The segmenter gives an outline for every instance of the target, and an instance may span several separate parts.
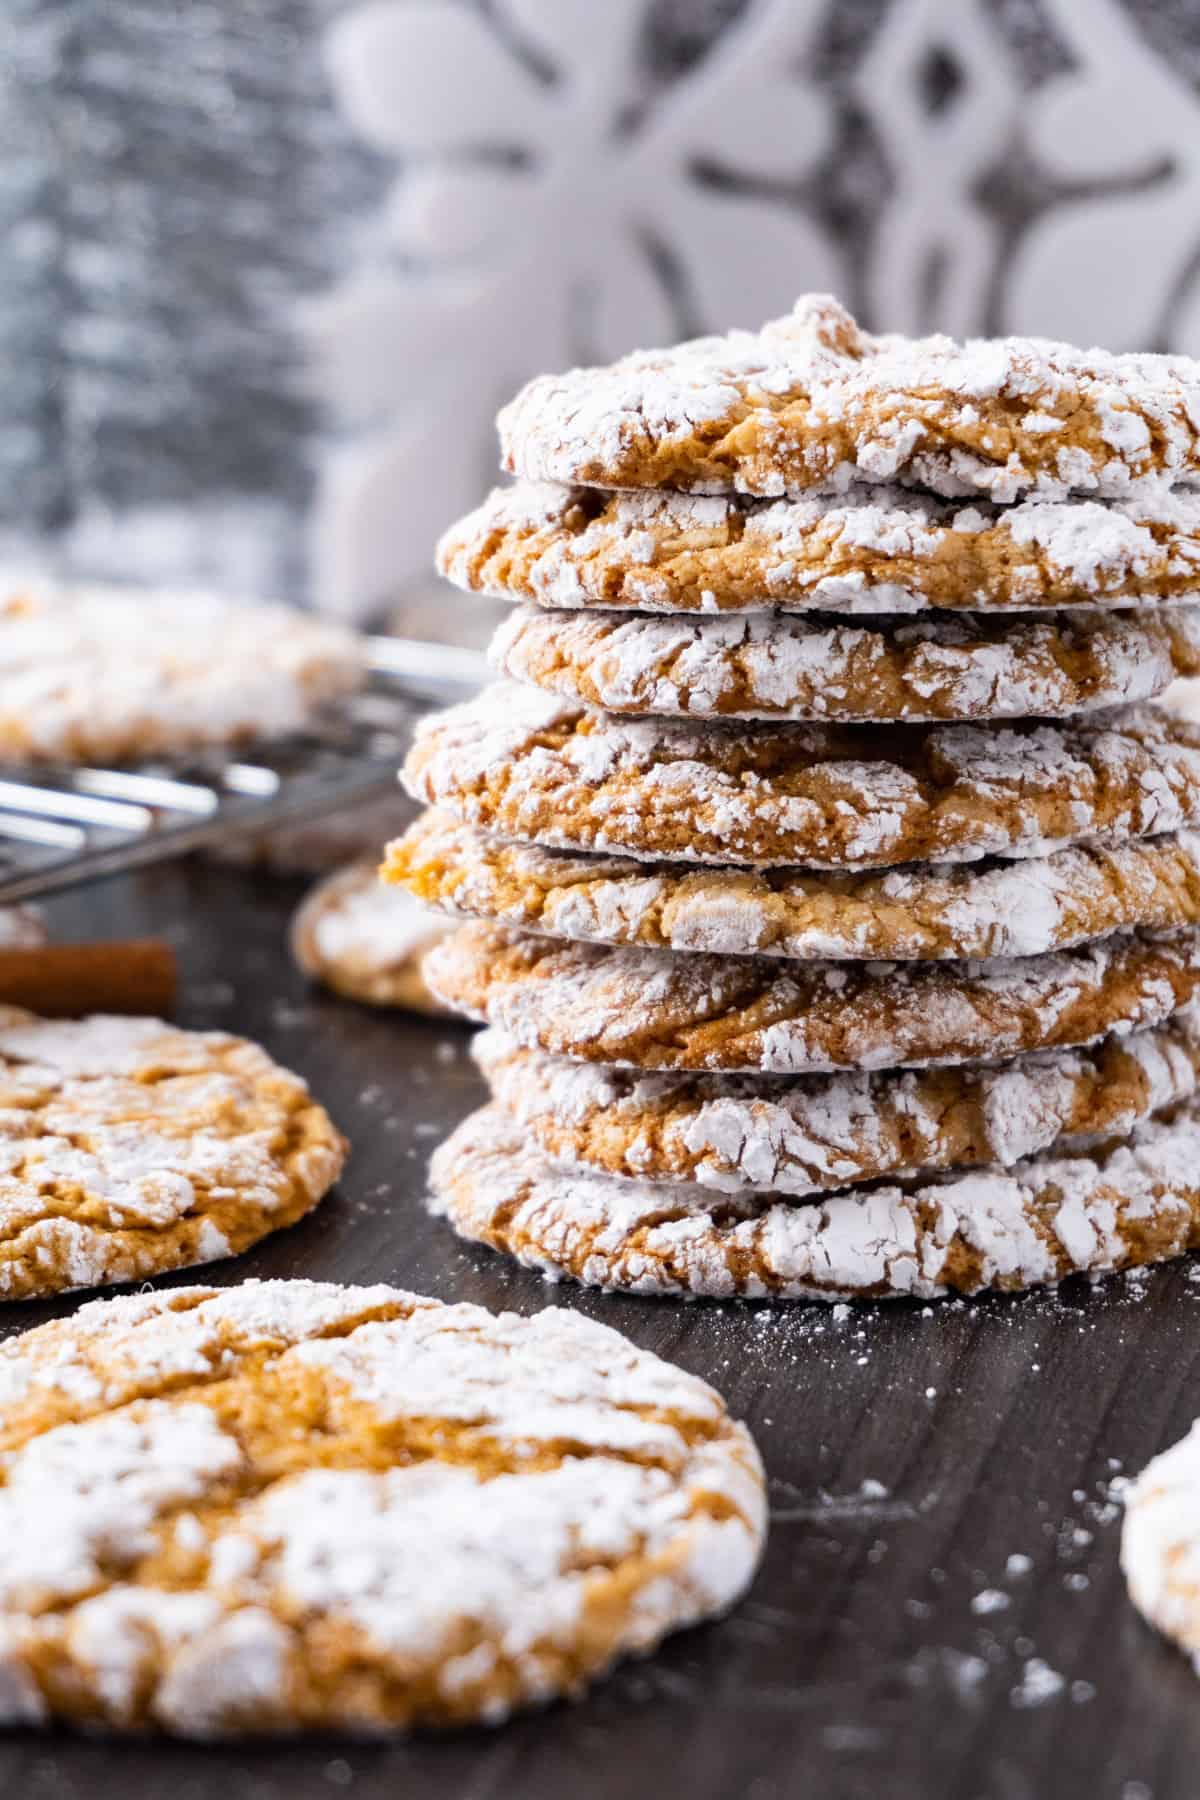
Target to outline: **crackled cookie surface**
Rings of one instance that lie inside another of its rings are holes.
[[[755,1196],[716,1195],[698,1186],[669,1187],[556,1168],[527,1146],[527,1136],[492,1107],[471,1115],[436,1153],[431,1164],[432,1208],[466,1238],[487,1244],[550,1276],[569,1276],[588,1285],[647,1295],[797,1299],[927,1298],[992,1289],[1017,1291],[1061,1281],[1073,1273],[1100,1274],[1166,1260],[1200,1245],[1200,1111],[1187,1107],[1143,1127],[1127,1145],[1094,1154],[1034,1157],[1007,1170],[989,1168],[910,1186],[873,1186],[806,1203]]]
[[[1162,935],[1117,934],[1099,943],[1045,956],[970,963],[794,963],[561,943],[481,925],[465,926],[429,954],[424,969],[433,992],[457,1010],[504,1030],[522,1046],[586,1061],[665,1070],[755,1070],[782,1073],[950,1064],[1091,1043],[1112,1030],[1125,1032],[1159,1024],[1200,994],[1200,936],[1194,932]]]
[[[295,914],[291,930],[292,955],[304,972],[346,997],[378,1005],[436,1014],[443,1010],[430,994],[420,970],[424,953],[447,934],[450,927],[403,889],[381,884],[374,859],[351,866],[326,878],[311,891]]]
[[[1162,929],[1200,922],[1200,833],[1181,832],[1131,842],[1115,848],[1072,846],[1045,857],[983,864],[919,865],[858,874],[796,869],[704,868],[581,854],[507,842],[477,831],[432,809],[388,848],[382,877],[407,888],[429,906],[559,938],[722,954],[761,954],[789,957],[932,959],[1029,955],[1066,947],[1131,925]]]
[[[333,1185],[345,1160],[346,1144],[300,1079],[275,1064],[258,1045],[223,1033],[182,1031],[155,1019],[103,1016],[51,1022],[6,1006],[0,1009],[0,1105],[5,1127],[0,1145],[0,1298],[11,1300],[142,1278],[231,1255],[306,1214]]]
[[[510,677],[611,712],[693,718],[876,720],[970,720],[1064,716],[1156,696],[1174,679],[1200,671],[1200,609],[1171,608],[1154,615],[1057,613],[1046,618],[996,621],[963,617],[865,625],[826,619],[769,618],[667,619],[631,614],[565,616],[528,607],[501,625],[489,651],[493,666]]]
[[[826,610],[844,615],[905,614],[935,609],[980,612],[1068,607],[1150,607],[1166,601],[1194,599],[1200,574],[1200,491],[1161,488],[1124,502],[1032,500],[1001,508],[984,499],[957,505],[895,486],[859,488],[849,497],[815,495],[777,502],[656,491],[619,492],[522,482],[500,490],[445,533],[437,551],[440,571],[464,589],[556,608],[612,608],[655,613],[694,613]]]
[[[766,1531],[762,1468],[750,1438],[710,1387],[574,1313],[551,1308],[529,1319],[426,1299],[394,1289],[292,1281],[176,1290],[101,1303],[0,1345],[4,1461],[0,1491],[0,1714],[8,1725],[78,1724],[206,1737],[322,1729],[363,1732],[502,1718],[515,1707],[577,1690],[625,1652],[649,1650],[668,1631],[724,1610],[749,1583]]]
[[[501,1033],[487,1030],[474,1039],[473,1052],[496,1100],[554,1162],[643,1181],[694,1182],[716,1192],[769,1191],[801,1197],[857,1183],[995,1162],[1007,1166],[1034,1153],[1075,1141],[1123,1136],[1152,1114],[1193,1097],[1200,1088],[1200,1022],[1189,1011],[1157,1029],[1104,1040],[1092,1050],[1047,1052],[998,1065],[799,1077],[653,1074],[583,1063],[523,1049]]]
[[[1183,1439],[1155,1457],[1126,1491],[1120,1558],[1131,1599],[1149,1623],[1180,1645],[1200,1674],[1200,1419]]]
[[[871,868],[912,861],[971,861],[988,855],[1039,856],[1070,842],[1116,842],[1200,823],[1200,726],[1153,705],[1115,709],[1081,721],[994,726],[950,725],[714,724],[611,717],[516,684],[500,683],[468,702],[421,722],[403,774],[412,795],[503,837],[560,847],[702,862]]]
[[[966,340],[869,335],[831,296],[802,295],[791,313],[754,332],[739,330],[625,357],[612,365],[537,377],[502,411],[498,420],[506,470],[527,478],[618,488],[662,487],[702,493],[740,492],[765,496],[844,489],[854,482],[914,484],[948,496],[984,493],[1004,503],[1031,492],[1055,499],[1076,491],[1117,498],[1156,480],[1182,481],[1200,471],[1200,364],[1188,358],[1083,350],[1043,339]]]
[[[0,593],[0,759],[50,761],[122,760],[271,738],[297,731],[311,722],[320,705],[359,686],[365,670],[359,644],[353,633],[285,607],[235,601],[199,591],[152,592],[118,588],[27,586],[9,581]]]

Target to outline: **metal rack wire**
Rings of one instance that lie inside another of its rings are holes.
[[[213,845],[234,836],[325,814],[391,789],[415,719],[427,705],[461,698],[481,684],[487,670],[477,653],[410,639],[375,637],[368,639],[369,681],[361,692],[327,712],[304,734],[262,745],[245,754],[210,752],[119,768],[43,766],[0,770],[0,905],[28,899]]]

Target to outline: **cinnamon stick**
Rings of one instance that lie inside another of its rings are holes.
[[[164,1016],[173,1009],[177,985],[176,959],[170,945],[157,938],[108,942],[43,945],[35,948],[0,949],[0,1002],[20,1006],[46,1017],[73,1017],[100,1012]]]

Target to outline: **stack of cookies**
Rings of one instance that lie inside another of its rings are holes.
[[[494,1095],[434,1156],[434,1205],[461,1232],[548,1272],[638,1293],[855,1297],[1013,1289],[1165,1259],[1200,1242],[1200,774],[1200,725],[1152,703],[1172,679],[1200,668],[1200,378],[1197,363],[1017,340],[966,342],[869,336],[831,299],[807,298],[784,321],[531,383],[500,417],[506,468],[519,478],[447,534],[440,564],[459,586],[521,603],[492,646],[505,683],[425,723],[405,769],[408,788],[431,808],[389,852],[385,873],[429,903],[472,920],[431,953],[425,973],[445,1003],[488,1024],[476,1052]]]

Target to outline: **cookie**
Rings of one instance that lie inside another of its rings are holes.
[[[503,837],[575,849],[615,850],[639,857],[861,869],[912,861],[971,861],[988,855],[1042,856],[1066,843],[1113,843],[1200,823],[1200,727],[1152,705],[1122,709],[1055,726],[1028,720],[1013,726],[698,725],[670,720],[618,720],[525,687],[499,683],[473,700],[422,721],[403,773],[411,794]]]
[[[490,659],[498,671],[558,695],[620,714],[691,718],[802,719],[888,722],[1062,717],[1156,696],[1177,677],[1200,673],[1200,608],[1168,608],[1150,616],[1061,612],[1042,618],[992,621],[968,616],[860,625],[824,618],[658,618],[626,613],[566,615],[523,607],[502,625],[491,646]]]
[[[398,1007],[436,1015],[444,1010],[429,992],[420,970],[425,951],[446,936],[451,927],[402,889],[381,884],[373,861],[354,864],[324,879],[308,895],[293,918],[290,936],[293,957],[303,972],[343,996],[378,1006]]]
[[[527,1319],[419,1297],[396,1289],[291,1281],[170,1290],[99,1303],[0,1345],[4,1458],[0,1505],[0,1719],[9,1726],[77,1725],[205,1738],[332,1729],[357,1734],[501,1719],[516,1708],[577,1691],[625,1653],[649,1651],[667,1632],[727,1609],[750,1582],[766,1533],[762,1467],[750,1437],[710,1387],[575,1313],[551,1308]]]
[[[611,608],[652,613],[781,612],[830,611],[844,616],[918,613],[931,609],[982,612],[1061,608],[1153,607],[1167,601],[1194,601],[1200,569],[1200,492],[1160,488],[1124,502],[1031,500],[1004,508],[982,500],[960,505],[891,485],[773,502],[651,491],[614,493],[547,483],[519,483],[499,490],[444,534],[437,551],[442,574],[466,590],[556,608]]]
[[[0,596],[0,757],[13,761],[121,761],[280,737],[310,726],[321,706],[359,686],[366,672],[360,642],[350,631],[285,607],[241,602],[197,591],[157,592],[101,587],[53,588],[9,584]]]
[[[741,330],[630,355],[607,367],[578,369],[532,379],[498,417],[504,468],[525,478],[613,488],[666,488],[703,493],[737,492],[770,497],[898,481],[950,497],[982,493],[1002,503],[1035,493],[1053,500],[1078,491],[1115,499],[1156,484],[1184,481],[1200,472],[1200,364],[1188,357],[1106,353],[1033,338],[977,340],[869,334],[830,296],[805,295],[788,315],[752,332]]]
[[[1060,1282],[1073,1273],[1102,1274],[1170,1259],[1200,1245],[1200,1108],[1193,1105],[1143,1127],[1128,1144],[1091,1154],[1034,1157],[1007,1170],[989,1168],[909,1186],[887,1185],[848,1190],[819,1202],[800,1203],[761,1196],[717,1196],[703,1188],[634,1182],[551,1166],[495,1107],[475,1113],[435,1152],[431,1165],[432,1208],[463,1237],[498,1249],[553,1278],[569,1276],[587,1285],[641,1294],[721,1298],[822,1299],[932,1298],[992,1289],[1013,1292]]]
[[[1126,1510],[1121,1539],[1120,1560],[1132,1602],[1150,1624],[1175,1642],[1191,1658],[1194,1669],[1200,1674],[1200,1419],[1183,1439],[1155,1457],[1123,1494]]]
[[[1200,833],[1187,831],[1134,841],[1115,848],[1072,846],[1042,857],[1010,862],[909,866],[859,874],[790,869],[700,868],[511,844],[479,832],[432,809],[387,849],[382,878],[407,888],[423,902],[449,912],[566,939],[719,954],[755,954],[794,958],[944,959],[1019,956],[1064,948],[1130,926],[1164,929],[1200,922]]]
[[[793,1073],[957,1063],[1088,1044],[1107,1034],[1157,1026],[1200,993],[1200,933],[1120,934],[1074,950],[1037,957],[966,963],[793,963],[566,943],[470,924],[428,953],[424,975],[443,1002],[512,1036],[522,1046],[586,1061],[664,1070],[718,1070]]]
[[[338,1178],[348,1147],[300,1079],[279,1067],[256,1045],[224,1033],[184,1031],[154,1019],[103,1016],[51,1022],[6,1006],[0,1010],[0,1109],[4,1122],[0,1175],[0,1298],[14,1300],[147,1277],[232,1255],[309,1212]]]
[[[647,1074],[544,1056],[490,1030],[477,1035],[472,1050],[496,1100],[553,1162],[642,1181],[694,1182],[715,1192],[772,1191],[798,1198],[863,1182],[994,1163],[1006,1166],[1045,1149],[1126,1134],[1150,1116],[1200,1092],[1200,1019],[1189,1009],[1158,1029],[1104,1040],[1092,1051],[1052,1051],[1001,1065],[800,1077]]]

